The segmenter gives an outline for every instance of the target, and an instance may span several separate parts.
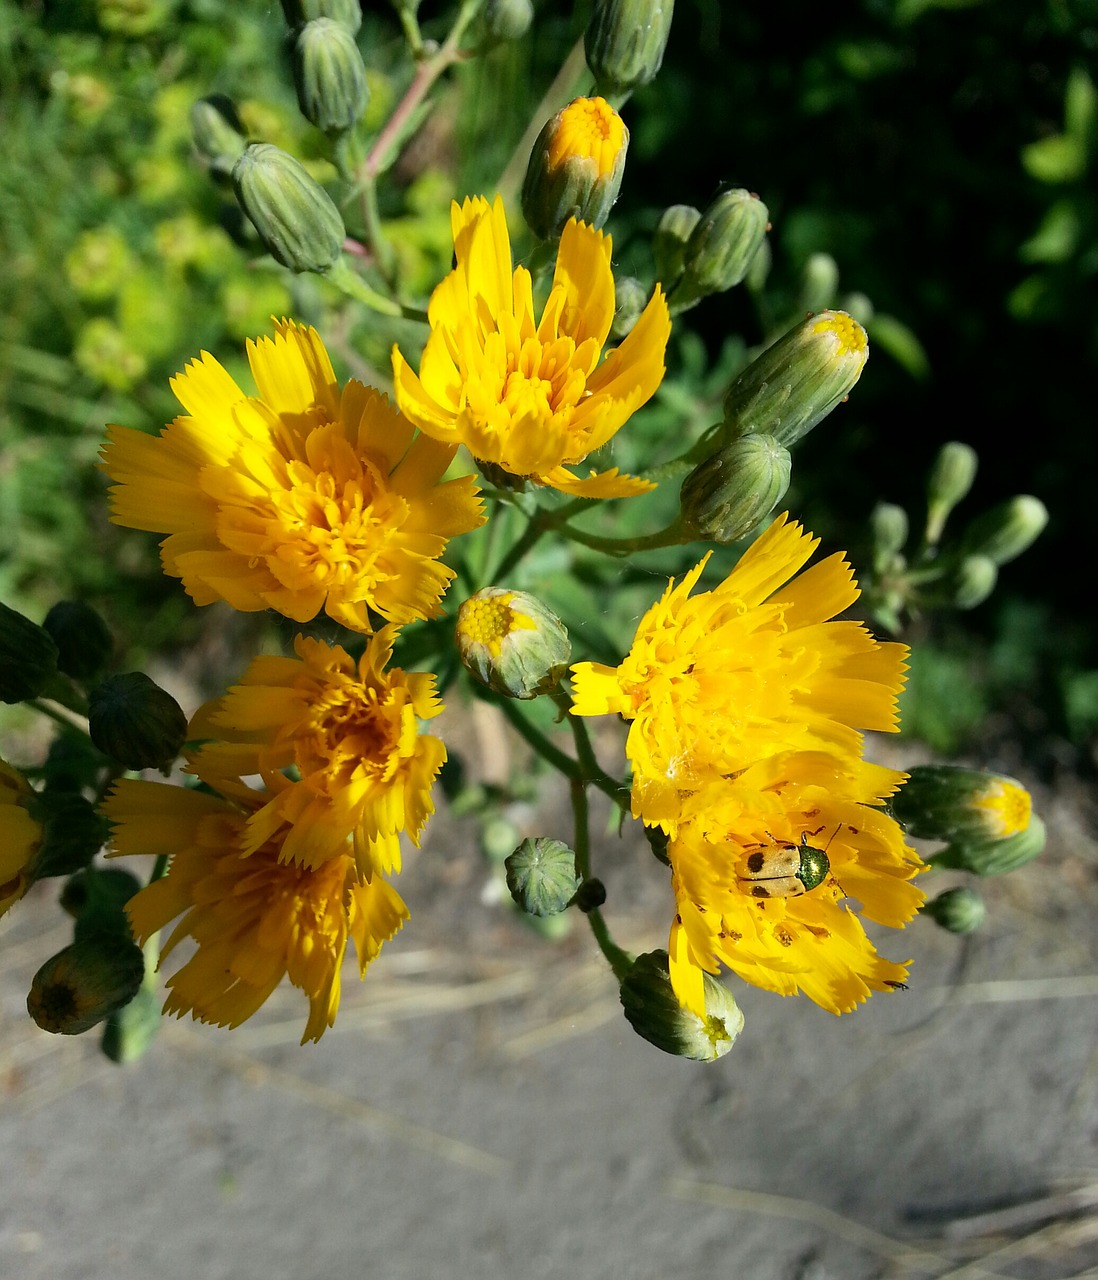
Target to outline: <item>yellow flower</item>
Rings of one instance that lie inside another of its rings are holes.
[[[12,905],[23,897],[33,881],[32,866],[43,839],[42,826],[27,812],[26,803],[34,794],[32,788],[17,770],[0,759],[0,916],[4,915]]]
[[[248,355],[259,396],[248,396],[207,352],[171,383],[186,412],[156,436],[113,425],[103,450],[103,469],[112,477],[112,520],[124,526],[169,534],[161,545],[164,571],[179,578],[198,605],[223,599],[240,611],[276,610],[301,623],[322,611],[352,630],[372,632],[369,609],[396,623],[434,616],[454,572],[438,561],[449,537],[476,528],[484,518],[471,476],[440,483],[455,447],[420,436],[380,392],[352,380],[341,390],[316,330],[282,320],[274,338],[248,342]]]
[[[610,470],[582,478],[570,469],[603,444],[652,396],[662,379],[670,322],[666,301],[658,288],[629,336],[600,363],[616,306],[609,237],[573,219],[563,229],[552,287],[540,320],[535,322],[531,274],[523,267],[514,268],[502,201],[475,197],[451,208],[456,266],[434,291],[429,304],[430,331],[417,376],[394,346],[393,361],[396,397],[402,411],[423,432],[446,445],[464,444],[477,459],[567,493],[597,498],[625,496],[652,489],[651,483]]]
[[[671,979],[682,1004],[704,1017],[703,971],[716,974],[722,963],[750,983],[787,996],[801,991],[833,1013],[847,1012],[873,992],[902,985],[907,967],[879,957],[846,899],[857,901],[863,916],[889,927],[902,927],[915,915],[925,896],[910,881],[923,864],[905,842],[901,827],[880,807],[905,779],[903,774],[857,759],[824,752],[788,752],[751,764],[734,778],[715,777],[690,798],[676,837],[668,846],[677,910],[669,945]],[[804,866],[803,879],[789,872],[789,864]]]
[[[302,636],[296,642],[297,657],[258,657],[230,693],[200,710],[191,724],[190,738],[212,737],[192,758],[190,769],[216,790],[252,801],[253,792],[238,780],[259,773],[266,788],[265,802],[248,817],[241,851],[251,853],[270,842],[278,843],[280,859],[316,869],[328,860],[352,853],[362,879],[400,869],[400,832],[405,831],[415,844],[432,809],[431,785],[447,754],[439,738],[419,732],[417,721],[431,719],[441,711],[433,675],[387,668],[397,628],[388,626],[373,635],[357,665],[343,648]]]
[[[631,721],[626,750],[633,767],[633,813],[673,835],[684,799],[712,778],[732,775],[779,752],[824,750],[856,759],[861,753],[863,729],[891,731],[897,729],[897,700],[905,669],[905,645],[877,642],[860,622],[830,620],[853,603],[859,594],[848,563],[837,553],[794,578],[819,542],[783,515],[750,547],[724,582],[714,589],[691,596],[708,556],[676,585],[673,581],[640,623],[630,652],[618,668],[584,662],[574,666],[574,715],[620,714]]]
[[[180,919],[161,951],[162,962],[185,937],[196,945],[191,956],[169,979],[165,1012],[223,1026],[237,1026],[257,1011],[285,977],[308,996],[309,1013],[302,1041],[317,1040],[335,1020],[340,998],[340,970],[349,937],[354,942],[361,975],[407,917],[408,911],[396,891],[379,875],[360,883],[351,854],[332,858],[315,869],[284,862],[277,839],[245,854],[247,811],[221,797],[160,783],[123,779],[104,802],[103,811],[114,824],[111,855],[156,854],[171,857],[167,875],[138,892],[126,906],[136,939],[143,945],[153,933]]]

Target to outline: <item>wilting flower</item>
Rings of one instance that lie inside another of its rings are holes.
[[[910,882],[923,865],[905,842],[901,827],[883,809],[884,802],[902,783],[905,775],[858,759],[819,751],[781,753],[751,764],[733,778],[714,778],[690,798],[676,837],[668,845],[677,912],[669,937],[670,973],[678,998],[701,1017],[705,1012],[703,972],[717,973],[722,963],[750,983],[787,996],[800,991],[833,1013],[847,1012],[873,992],[902,985],[907,967],[879,957],[847,899],[858,902],[861,915],[883,925],[900,928],[916,915],[925,895]]]
[[[713,778],[732,775],[779,752],[823,750],[856,759],[861,753],[863,729],[893,731],[898,727],[897,698],[904,678],[906,646],[877,642],[860,622],[830,620],[854,602],[859,592],[842,554],[832,555],[794,578],[819,542],[782,515],[750,547],[724,582],[712,590],[690,595],[707,561],[708,555],[676,585],[672,580],[662,598],[642,618],[630,652],[618,668],[583,662],[574,667],[574,715],[620,714],[631,722],[626,749],[633,768],[633,813],[673,834],[683,799]]]
[[[433,809],[430,788],[447,754],[440,739],[420,732],[416,721],[434,718],[441,710],[433,675],[388,667],[397,628],[388,625],[372,637],[357,665],[342,647],[298,636],[295,657],[262,656],[254,660],[238,686],[200,711],[191,724],[191,738],[214,738],[194,755],[191,770],[217,790],[238,795],[244,776],[260,774],[267,791],[263,802],[247,819],[241,850],[250,854],[269,842],[277,843],[279,859],[315,869],[352,851],[361,878],[400,869],[400,835],[403,830],[418,845],[420,831]]]
[[[302,1041],[317,1040],[336,1018],[340,996],[340,969],[349,938],[354,942],[361,974],[408,917],[407,909],[397,893],[380,875],[360,882],[350,851],[311,869],[283,861],[278,839],[245,853],[247,809],[222,797],[160,783],[122,779],[104,803],[103,810],[114,825],[113,855],[149,854],[170,856],[168,873],[137,893],[126,906],[136,939],[142,944],[172,921],[179,920],[160,952],[162,962],[185,937],[196,945],[191,957],[170,976],[164,1011],[223,1026],[236,1026],[256,1012],[286,976],[309,997],[309,1014]]]
[[[43,841],[43,827],[31,815],[26,807],[27,801],[33,798],[34,792],[22,774],[5,762],[0,761],[0,916],[4,915],[10,907],[24,896],[33,881],[32,871],[34,860]]]
[[[662,379],[670,322],[666,301],[658,288],[626,340],[599,363],[616,310],[610,239],[585,224],[571,220],[563,229],[552,287],[540,320],[535,320],[530,271],[513,265],[503,203],[475,197],[451,208],[456,266],[434,291],[429,304],[430,331],[417,377],[396,347],[392,353],[396,396],[402,412],[426,434],[447,445],[465,444],[476,459],[562,491],[588,497],[616,497],[645,492],[652,484],[611,470],[582,478],[571,469],[602,445],[652,396]]]
[[[112,519],[121,525],[169,534],[161,545],[164,571],[179,578],[198,605],[222,599],[241,611],[275,610],[300,623],[322,611],[352,630],[371,632],[370,610],[395,623],[433,616],[454,573],[438,561],[449,538],[482,524],[482,509],[471,476],[441,482],[455,447],[420,435],[380,392],[352,380],[341,391],[322,342],[315,330],[282,320],[274,338],[248,342],[248,355],[259,396],[248,396],[207,352],[171,383],[186,412],[154,438],[131,428],[111,426],[102,465],[113,480]]]

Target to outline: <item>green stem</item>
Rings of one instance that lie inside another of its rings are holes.
[[[74,709],[65,706],[64,710],[67,714],[40,699],[28,700],[28,705],[66,729],[74,729],[86,735],[88,731],[86,720],[82,720],[81,713]]]
[[[634,958],[614,942],[598,908],[592,908],[585,914],[598,946],[610,965],[613,972],[619,983],[627,977],[634,963]]]
[[[585,546],[612,556],[623,557],[639,552],[657,549],[690,540],[686,532],[680,515],[666,528],[655,533],[631,539],[604,538],[578,530],[569,525],[561,525],[561,531],[564,536]]]

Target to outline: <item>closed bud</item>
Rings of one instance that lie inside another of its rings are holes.
[[[1031,820],[1032,804],[1030,793],[1020,782],[1006,775],[951,765],[920,765],[911,769],[907,780],[891,800],[892,812],[909,834],[917,838],[951,841],[962,839],[999,840],[1013,836],[1027,828]]]
[[[560,841],[540,837],[525,839],[505,860],[507,886],[516,904],[526,913],[539,917],[547,917],[564,911],[574,899],[581,883],[576,867],[574,851]]]
[[[188,721],[176,700],[143,673],[133,672],[112,676],[102,682],[92,691],[89,701],[89,734],[94,744],[103,752],[130,770],[166,768],[175,760],[185,739]]]
[[[994,561],[986,555],[965,555],[958,558],[947,566],[943,577],[927,591],[927,598],[934,602],[944,603],[961,610],[973,609],[988,599],[993,592],[997,583],[998,570]]]
[[[989,558],[997,567],[1007,563],[1029,548],[1048,523],[1048,510],[1037,497],[1021,495],[1001,504],[976,519],[963,533],[960,544],[963,551]]]
[[[949,932],[961,935],[973,932],[981,926],[986,916],[986,907],[981,897],[973,890],[967,887],[959,887],[944,891],[921,908],[921,913],[928,916]]]
[[[755,435],[739,438],[700,464],[683,482],[680,493],[681,516],[689,540],[704,539],[720,543],[734,542],[746,537],[766,519],[785,495],[790,481],[791,459],[788,450],[768,437]]]
[[[685,247],[683,276],[669,297],[669,304],[673,312],[680,312],[694,305],[704,297],[727,290],[743,280],[765,236],[769,219],[767,207],[756,195],[743,189],[732,189],[722,193],[703,212]]]
[[[621,984],[619,995],[627,1019],[639,1035],[666,1053],[700,1061],[714,1061],[729,1051],[743,1027],[744,1018],[731,994],[724,985],[705,972],[703,978],[707,1014],[704,1019],[680,1005],[671,984],[667,951],[659,950],[639,956]]]
[[[228,176],[247,143],[245,128],[231,99],[224,95],[216,94],[197,100],[191,108],[190,117],[192,136],[196,149],[216,173]]]
[[[317,18],[305,24],[297,36],[294,52],[294,79],[300,111],[312,124],[330,136],[342,134],[354,127],[366,111],[369,94],[364,64],[353,34],[342,22],[329,18]]]
[[[481,16],[481,29],[486,43],[493,44],[517,40],[526,34],[533,20],[533,7],[532,0],[486,0]]]
[[[296,159],[272,144],[254,143],[248,145],[235,164],[232,174],[234,187],[239,201],[267,249],[275,259],[295,272],[325,272],[340,261],[345,234],[344,224],[338,209],[324,190]]]
[[[33,866],[43,838],[43,827],[30,811],[36,794],[18,770],[0,759],[0,917],[24,896],[33,881]]]
[[[58,674],[56,644],[46,631],[15,610],[0,603],[0,702],[15,703],[39,697]]]
[[[533,146],[522,189],[522,211],[529,226],[541,239],[557,239],[571,217],[598,229],[604,225],[620,189],[630,135],[619,115],[604,99],[597,97],[576,99],[546,122]]]
[[[104,843],[108,825],[87,799],[80,794],[58,790],[47,790],[33,794],[28,804],[29,811],[42,827],[42,841],[31,864],[30,873],[33,880],[56,876],[67,876],[89,865]]]
[[[686,247],[693,232],[701,219],[701,212],[692,206],[680,204],[667,207],[660,216],[652,240],[652,251],[658,279],[663,283],[666,293],[670,291],[682,274],[685,266]]]
[[[909,525],[906,511],[897,505],[888,503],[878,503],[872,512],[870,521],[873,541],[874,563],[880,569],[895,560],[906,544],[909,531]]]
[[[623,340],[632,330],[648,302],[649,292],[640,281],[633,277],[624,277],[615,282],[615,313],[611,328],[611,337],[618,341]]]
[[[80,1034],[101,1022],[130,1001],[140,988],[144,975],[144,956],[138,945],[112,937],[92,937],[73,943],[47,961],[35,975],[27,1001],[28,1012],[40,1028],[51,1033],[71,1035]]]
[[[857,381],[869,355],[865,329],[844,312],[828,310],[801,322],[750,363],[731,385],[724,402],[725,431],[728,437],[763,433],[789,449],[842,401]]]
[[[97,611],[81,601],[62,601],[50,608],[41,626],[52,638],[57,648],[57,666],[60,671],[76,681],[84,683],[100,674],[109,662],[113,651],[113,639],[109,629]]]
[[[555,689],[567,668],[571,654],[570,640],[563,624],[557,616],[531,594],[490,587],[478,592],[463,603],[458,614],[456,634],[461,659],[467,670],[481,682],[498,693],[518,699],[531,699]]]
[[[322,18],[331,19],[342,23],[352,34],[357,32],[361,24],[362,17],[360,0],[282,0],[282,6],[287,25],[294,31],[308,22]]]
[[[985,876],[1003,874],[1014,870],[1037,857],[1045,847],[1046,831],[1043,821],[1034,813],[1025,829],[1003,839],[963,839],[954,841],[943,850],[926,859],[934,867],[964,870],[976,875]]]
[[[810,255],[804,266],[798,300],[798,309],[807,312],[814,312],[830,307],[835,298],[839,283],[839,266],[830,254],[819,252]]]
[[[128,938],[129,928],[124,909],[129,900],[142,888],[141,884],[133,874],[118,868],[97,866],[88,868],[70,877],[60,894],[60,904],[65,911],[82,925],[82,932],[119,933]]]
[[[674,5],[672,0],[596,0],[594,10],[585,31],[584,44],[587,63],[601,94],[621,96],[651,81],[660,68],[670,31]]]
[[[966,497],[974,481],[978,465],[978,457],[974,449],[961,442],[947,442],[938,453],[930,471],[927,484],[928,510],[926,537],[928,545],[935,546],[939,542],[947,519],[953,508]]]

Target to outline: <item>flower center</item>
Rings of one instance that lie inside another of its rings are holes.
[[[554,170],[571,158],[592,159],[596,162],[599,177],[611,174],[625,141],[624,125],[621,118],[601,97],[576,99],[562,112],[559,124],[549,144],[548,160],[550,169]]]

